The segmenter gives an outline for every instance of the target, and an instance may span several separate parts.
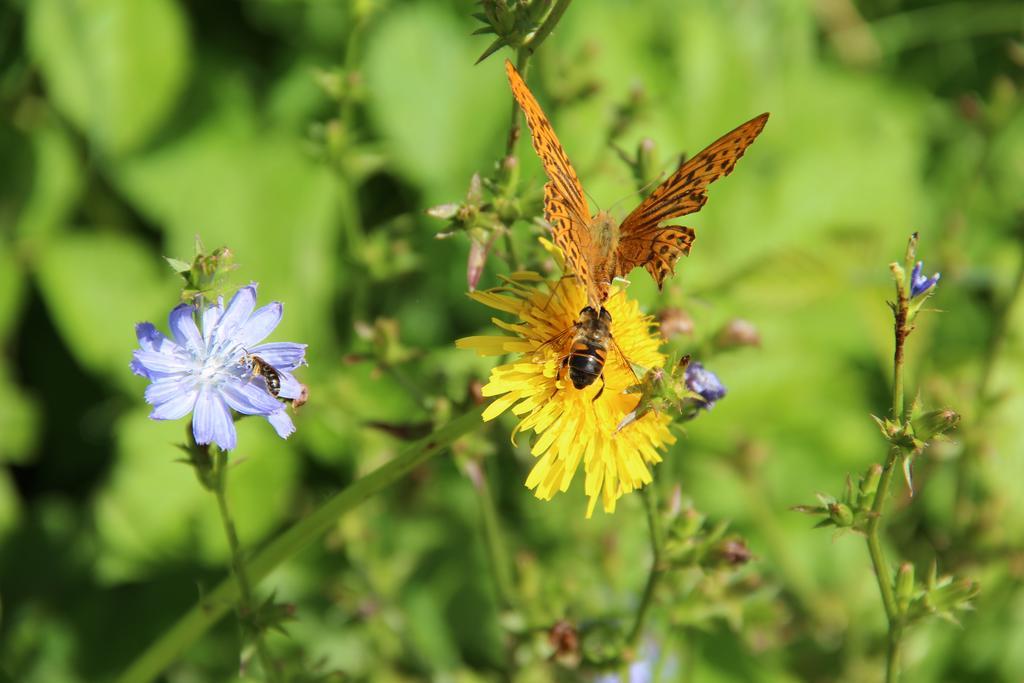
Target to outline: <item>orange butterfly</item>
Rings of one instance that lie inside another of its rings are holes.
[[[542,161],[548,180],[544,187],[544,211],[556,245],[561,249],[571,270],[587,289],[588,304],[600,311],[613,278],[626,276],[636,267],[645,266],[661,289],[665,277],[672,272],[680,255],[688,254],[694,238],[693,229],[674,225],[662,226],[665,221],[698,211],[707,200],[707,185],[731,172],[737,161],[762,130],[769,116],[766,112],[731,131],[685,162],[618,225],[608,213],[602,211],[592,216],[577,176],[545,115],[512,63],[506,59],[505,65],[512,91],[529,124],[534,149]]]

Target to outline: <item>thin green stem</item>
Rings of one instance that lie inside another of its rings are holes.
[[[1006,335],[1012,310],[1024,287],[1024,256],[1022,254],[1012,288],[1000,306],[994,321],[992,331],[983,361],[983,366],[977,392],[977,400],[980,405],[988,400],[988,394],[995,364],[1000,354]]]
[[[898,615],[898,608],[893,589],[892,575],[883,551],[881,545],[878,533],[893,474],[897,467],[900,451],[897,446],[892,446],[887,457],[872,506],[870,518],[867,525],[866,533],[869,552],[880,590],[887,618],[891,624]]]
[[[902,634],[902,623],[894,627],[892,625],[889,630],[887,650],[886,683],[895,683],[899,680],[900,674],[900,650]]]
[[[226,451],[216,448],[214,479],[215,483],[214,492],[217,499],[220,515],[228,542],[231,555],[231,569],[237,583],[238,597],[237,612],[243,635],[251,633],[265,677],[269,681],[275,682],[279,680],[274,662],[263,636],[263,628],[256,618],[257,609],[241,546],[227,500],[226,490],[228,463]]]
[[[401,478],[410,471],[447,449],[455,440],[479,427],[484,406],[478,406],[452,421],[432,434],[408,446],[395,459],[356,481],[335,495],[315,511],[279,535],[248,562],[248,575],[251,581],[258,582],[285,561],[292,557],[335,526],[339,518]],[[220,583],[138,657],[118,679],[116,683],[143,683],[153,680],[221,618],[239,599],[238,584],[228,577]]]
[[[553,30],[570,5],[571,0],[557,0],[540,27],[516,51],[516,69],[525,81],[529,65],[529,58],[540,46]],[[515,150],[515,146],[519,138],[521,128],[519,120],[518,104],[513,97],[510,128],[507,140],[505,156],[512,156]]]
[[[892,478],[903,454],[900,446],[892,444],[889,449],[872,505],[866,529],[867,546],[878,584],[888,623],[887,672],[886,683],[893,683],[899,679],[899,656],[903,622],[903,617],[894,593],[893,576],[882,547],[879,534],[885,504],[889,494]],[[909,297],[905,274],[912,267],[917,239],[916,233],[910,240],[904,264],[904,274],[897,275],[894,334],[892,418],[902,426],[905,420],[903,375],[904,371],[904,347],[911,330],[909,318]]]
[[[652,483],[640,490],[644,501],[650,535],[652,554],[652,561],[643,595],[635,617],[634,623],[627,638],[628,646],[635,651],[643,630],[646,619],[654,600],[654,595],[658,584],[665,572],[663,557],[664,540],[658,507],[657,494]]]
[[[542,24],[534,34],[530,37],[525,46],[532,54],[544,41],[548,37],[570,5],[571,0],[558,0],[555,5],[550,11]]]
[[[514,240],[511,234],[511,230],[507,230],[504,234],[505,247],[508,256],[509,266],[515,271],[519,271],[523,269],[523,265],[519,258],[514,242]]]
[[[972,522],[973,510],[969,500],[972,480],[972,466],[976,459],[976,453],[984,449],[984,438],[985,431],[980,421],[987,413],[985,407],[989,400],[990,386],[996,364],[1002,350],[1006,336],[1012,311],[1024,287],[1024,255],[1022,253],[1012,288],[999,307],[993,322],[974,398],[976,422],[967,434],[965,448],[957,464],[957,482],[954,509],[956,522],[959,528],[966,529]]]
[[[492,569],[499,602],[504,609],[515,608],[517,601],[512,566],[493,495],[487,477],[486,470],[482,463],[471,463],[477,470],[470,474],[480,506],[482,529],[487,553]]]
[[[904,349],[906,339],[909,334],[908,319],[909,300],[903,282],[897,288],[898,301],[895,316],[895,338],[892,407],[892,418],[902,423],[904,417],[904,387],[903,383]]]
[[[506,144],[505,157],[515,156],[515,148],[520,136],[521,126],[519,118],[519,107],[515,97],[512,97],[510,126]],[[516,69],[525,81],[529,65],[530,50],[524,47],[517,49],[516,58]]]

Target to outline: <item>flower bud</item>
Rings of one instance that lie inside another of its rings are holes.
[[[922,441],[928,441],[953,429],[958,425],[961,415],[950,409],[943,409],[928,412],[912,421],[913,428],[915,437]]]
[[[849,527],[853,525],[854,519],[854,514],[850,507],[844,503],[834,502],[828,505],[829,516],[832,522],[838,527]]]
[[[471,179],[469,188],[467,191],[466,200],[466,204],[479,205],[483,200],[482,181],[479,173],[474,173]]]
[[[685,310],[678,308],[667,308],[662,310],[658,317],[661,334],[667,340],[671,340],[673,337],[681,335],[689,336],[693,334],[694,328],[694,324],[692,318]]]
[[[657,173],[655,154],[656,144],[651,138],[643,138],[638,145],[636,157],[636,172],[639,178],[645,179],[649,178],[656,177]]]
[[[742,538],[729,538],[722,541],[718,546],[716,550],[717,556],[726,563],[732,566],[737,566],[745,564],[752,558],[752,554]]]
[[[863,508],[869,507],[873,502],[883,470],[882,464],[872,464],[861,478],[858,489],[857,506]]]
[[[548,631],[548,643],[553,651],[552,658],[566,666],[574,666],[580,662],[581,654],[579,634],[574,624],[567,620],[563,619],[555,623]]]
[[[737,318],[730,321],[718,331],[713,342],[717,350],[726,350],[748,346],[761,347],[761,336],[752,322]]]
[[[482,274],[486,262],[489,246],[475,239],[472,239],[470,249],[467,261],[467,282],[469,291],[475,291],[478,282]]]
[[[906,613],[913,598],[915,588],[914,579],[914,566],[910,563],[902,563],[897,571],[896,582],[896,598],[901,613]]]
[[[454,218],[460,207],[457,203],[447,203],[428,208],[425,212],[432,217],[444,220]]]
[[[519,176],[520,166],[518,159],[515,155],[509,155],[502,159],[498,168],[497,180],[499,185],[503,188],[512,188],[517,184]]]

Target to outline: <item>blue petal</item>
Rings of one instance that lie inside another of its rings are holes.
[[[194,388],[191,382],[186,383],[179,378],[161,378],[147,386],[144,393],[146,402],[152,405],[157,406],[173,400],[179,396],[194,392]]]
[[[277,412],[270,414],[267,418],[270,423],[281,438],[287,439],[291,434],[295,432],[295,427],[289,415],[288,415],[283,408]]]
[[[187,391],[177,391],[161,394],[158,398],[165,399],[158,403],[154,402],[158,396],[153,396],[147,387],[147,400],[154,403],[154,408],[149,417],[155,420],[172,420],[179,419],[192,411],[196,403],[198,392],[194,389]],[[162,383],[151,385],[151,387],[157,386]],[[170,387],[162,387],[161,392],[165,389]],[[151,396],[154,400],[150,401]]]
[[[222,396],[230,408],[240,413],[250,415],[267,415],[281,410],[282,404],[267,391],[264,384],[258,384],[254,382],[228,381],[221,385]]]
[[[695,361],[688,365],[685,372],[685,380],[687,388],[701,396],[705,402],[704,407],[710,409],[715,403],[726,395],[727,389],[713,372],[704,368],[702,364]]]
[[[243,325],[237,336],[238,340],[242,347],[248,349],[266,338],[278,325],[282,317],[283,307],[280,302],[272,302],[255,311]]]
[[[195,405],[193,417],[193,433],[196,443],[201,445],[215,443],[224,450],[234,449],[237,444],[237,434],[229,411],[218,393],[209,387],[203,387],[199,392]]]
[[[193,354],[197,354],[203,349],[203,339],[193,318],[194,307],[187,304],[181,304],[173,309],[169,316],[169,327],[177,343],[185,348]]]
[[[138,366],[146,372],[148,376],[181,374],[189,371],[189,366],[181,356],[153,351],[137,350],[133,352],[133,366]]]
[[[307,345],[288,342],[278,342],[259,345],[249,349],[250,353],[258,355],[279,371],[289,371],[307,363],[304,358]]]
[[[157,330],[153,324],[148,322],[138,323],[135,328],[138,342],[143,350],[164,352],[166,350],[172,350],[178,346]]]
[[[167,354],[172,354],[180,347],[174,342],[168,339],[161,333],[150,322],[136,324],[136,333],[140,346],[143,351]],[[151,379],[156,379],[161,373],[153,373],[141,362],[133,354],[133,358],[130,362],[130,368],[134,374]]]
[[[238,290],[231,300],[223,314],[220,318],[213,333],[215,344],[223,344],[229,341],[233,341],[238,332],[247,320],[255,307],[256,297],[256,286],[251,284]]]
[[[302,385],[294,377],[291,373],[283,370],[278,370],[280,378],[280,383],[279,398],[296,399],[300,397],[302,392]]]
[[[213,332],[223,313],[223,297],[218,297],[217,303],[208,305],[203,312],[202,319],[202,332],[205,339],[210,340]]]

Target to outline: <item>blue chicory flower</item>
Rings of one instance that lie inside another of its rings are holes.
[[[238,290],[225,309],[222,298],[198,312],[203,330],[195,322],[196,307],[188,304],[179,305],[169,314],[169,326],[173,339],[166,337],[149,322],[137,324],[136,332],[140,347],[135,351],[130,366],[134,373],[151,380],[144,397],[153,407],[150,417],[156,420],[180,419],[191,412],[195,442],[201,445],[213,443],[225,450],[234,449],[238,443],[232,412],[265,416],[280,437],[287,438],[296,429],[283,404],[269,392],[262,376],[254,376],[242,361],[246,353],[257,355],[277,370],[280,376],[279,398],[298,399],[303,387],[290,372],[305,363],[305,344],[283,342],[260,344],[280,323],[283,311],[281,302],[272,302],[256,310],[256,283]]]
[[[592,683],[650,683],[655,680],[661,654],[660,646],[652,639],[647,639],[641,647],[639,657],[629,665],[624,679],[618,672],[611,672],[600,674],[593,679]],[[659,680],[671,680],[677,672],[677,659],[673,656],[669,656],[666,661],[661,663],[661,668]]]
[[[923,262],[918,261],[913,269],[911,277],[911,298],[919,296],[935,286],[941,277],[941,273],[936,273],[930,277],[926,277],[922,274]]]
[[[713,372],[704,368],[700,362],[693,361],[687,365],[684,377],[685,383],[688,389],[700,395],[705,401],[702,407],[708,409],[712,408],[715,403],[726,395],[727,389]]]

